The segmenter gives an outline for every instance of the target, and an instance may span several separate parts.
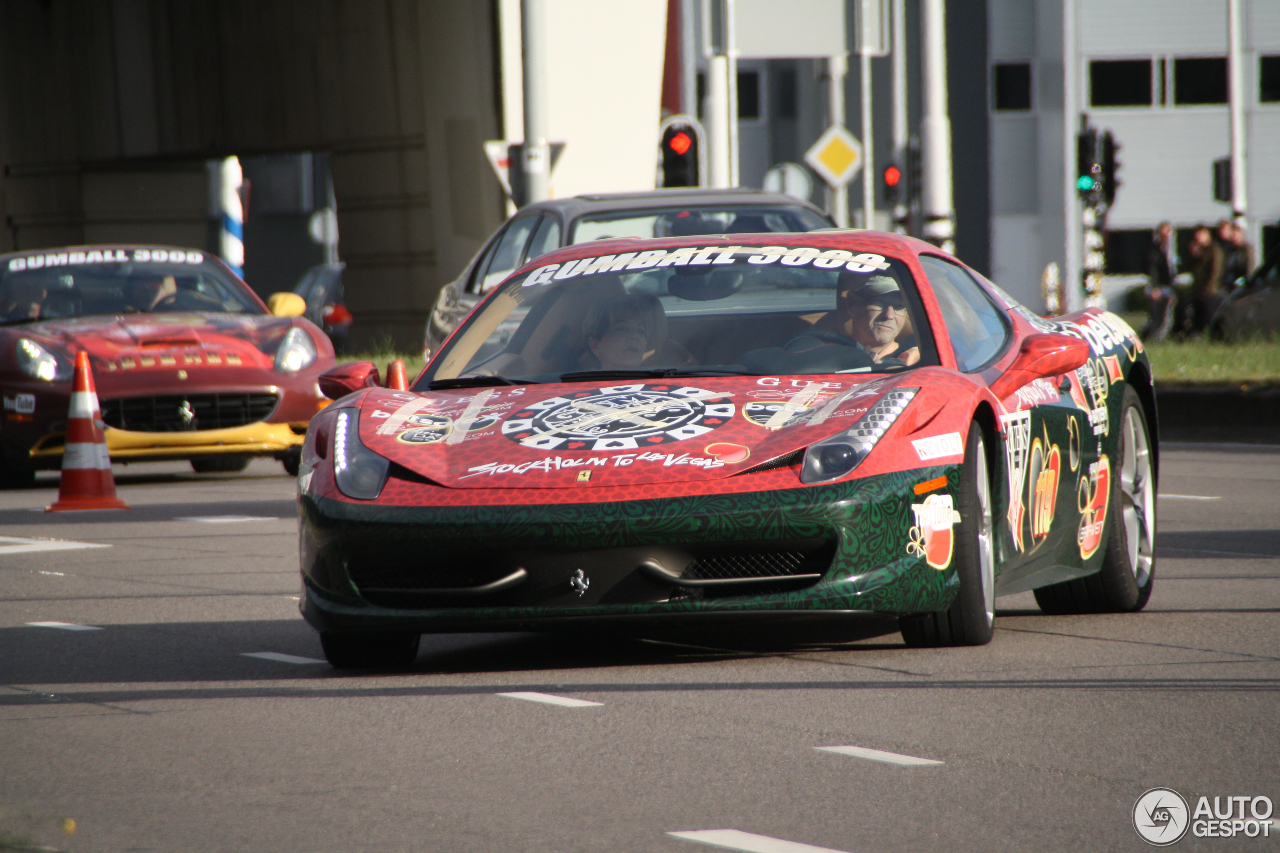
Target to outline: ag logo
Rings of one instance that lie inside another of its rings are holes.
[[[523,446],[536,449],[597,450],[637,449],[701,436],[732,420],[736,408],[727,395],[690,387],[635,384],[594,389],[532,403],[514,414],[502,426],[502,433]]]
[[[805,419],[811,413],[811,408],[803,405],[793,404],[784,400],[774,401],[748,402],[743,407],[743,416],[754,424],[771,429],[778,429],[795,424]]]
[[[1169,846],[1180,840],[1186,833],[1190,823],[1187,802],[1179,793],[1169,788],[1158,787],[1149,790],[1139,797],[1134,806],[1132,817],[1134,828],[1143,840],[1155,846]]]
[[[419,414],[411,416],[408,420],[414,426],[397,435],[397,441],[413,444],[429,444],[438,442],[446,438],[453,428],[453,421],[445,416]]]

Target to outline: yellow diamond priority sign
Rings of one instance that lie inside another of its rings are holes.
[[[858,172],[862,166],[863,155],[861,143],[843,125],[832,125],[805,154],[805,160],[830,186],[839,187],[848,183]]]

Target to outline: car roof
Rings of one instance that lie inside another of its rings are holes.
[[[543,210],[556,212],[568,221],[588,213],[678,207],[697,207],[751,205],[772,205],[805,208],[827,219],[827,215],[809,202],[784,194],[749,188],[715,189],[689,188],[669,188],[653,190],[617,193],[594,193],[559,199],[540,201],[522,208],[517,215],[532,211]]]

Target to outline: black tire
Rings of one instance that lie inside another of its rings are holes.
[[[1034,590],[1036,601],[1045,613],[1058,614],[1135,612],[1142,609],[1150,598],[1155,575],[1155,473],[1152,462],[1152,443],[1143,408],[1136,392],[1126,384],[1121,416],[1117,455],[1112,476],[1112,489],[1107,514],[1108,536],[1100,572]]]
[[[191,468],[197,473],[233,473],[243,471],[249,464],[250,458],[246,456],[216,456],[190,460]]]
[[[955,529],[954,560],[959,578],[959,588],[956,598],[948,610],[904,615],[899,618],[900,630],[907,645],[917,647],[984,645],[992,640],[994,619],[994,558],[990,467],[982,427],[975,421],[970,427],[964,464],[960,479],[957,509],[961,517]]]
[[[287,453],[279,458],[279,460],[288,475],[296,477],[299,473],[301,452],[296,450]]]
[[[416,633],[400,631],[340,633],[322,632],[320,638],[325,657],[332,667],[339,669],[397,669],[410,667],[417,657],[420,635]]]
[[[24,465],[16,464],[0,456],[0,489],[18,489],[30,487],[35,481],[35,469]]]

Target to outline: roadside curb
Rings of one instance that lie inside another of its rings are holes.
[[[1170,383],[1156,383],[1156,396],[1161,441],[1201,443],[1268,444],[1280,443],[1280,386],[1274,384],[1210,385],[1177,385]]]

